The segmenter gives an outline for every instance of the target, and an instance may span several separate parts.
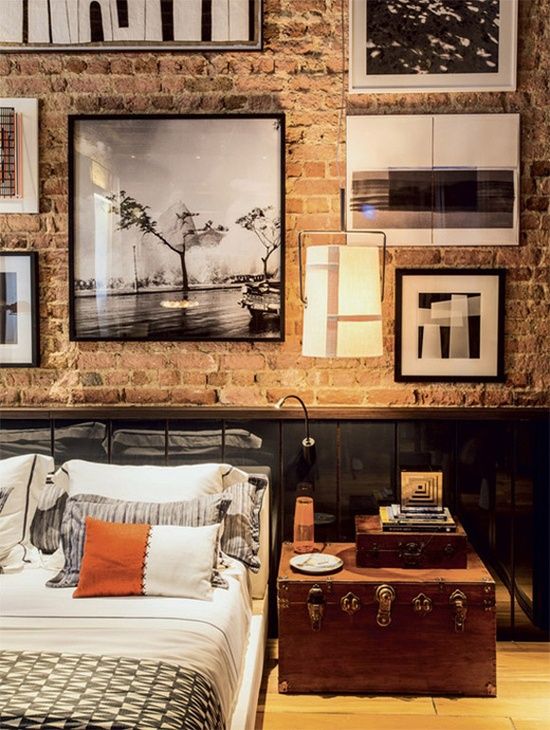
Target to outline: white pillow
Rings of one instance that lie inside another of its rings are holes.
[[[0,489],[2,493],[0,516],[0,566],[3,570],[21,567],[26,550],[30,547],[30,528],[40,493],[45,486],[47,474],[53,469],[54,463],[52,457],[36,454],[27,454],[0,460]]]
[[[70,496],[81,494],[91,494],[128,501],[166,502],[188,500],[201,496],[219,493],[234,484],[247,479],[247,474],[227,464],[204,464],[167,467],[145,465],[135,466],[126,466],[89,462],[81,460],[71,460],[64,463],[56,478],[56,483],[64,487]],[[63,485],[65,479],[67,484]]]

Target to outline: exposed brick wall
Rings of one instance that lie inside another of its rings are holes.
[[[515,247],[391,249],[384,309],[385,355],[377,359],[311,360],[300,356],[301,308],[298,298],[297,231],[338,224],[338,180],[334,163],[340,88],[341,53],[340,0],[265,0],[265,49],[263,53],[159,54],[36,54],[0,55],[0,96],[34,96],[40,98],[40,142],[41,214],[0,216],[0,243],[3,248],[39,250],[42,364],[39,369],[0,369],[1,405],[144,403],[149,404],[268,404],[289,391],[300,392],[312,405],[505,405],[549,404],[549,275],[550,120],[548,63],[550,56],[550,26],[547,0],[520,0],[518,92],[512,93],[484,93],[347,96],[348,113],[522,112],[521,246]],[[286,343],[76,343],[68,341],[67,122],[68,113],[121,112],[283,112],[287,115]],[[505,345],[507,380],[505,384],[398,384],[393,381],[394,266],[428,266],[496,266],[508,268]]]

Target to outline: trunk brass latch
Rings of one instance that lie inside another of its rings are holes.
[[[345,596],[341,597],[340,604],[341,609],[349,615],[353,615],[359,610],[361,606],[360,599],[356,595],[349,591]]]
[[[317,584],[313,585],[308,594],[307,605],[311,628],[314,631],[319,631],[321,628],[322,621],[324,614],[326,601],[321,587]]]
[[[453,592],[449,598],[449,603],[455,607],[454,622],[455,632],[463,632],[467,613],[467,597],[463,592],[457,589]]]
[[[390,585],[384,584],[376,588],[375,599],[379,604],[376,620],[378,625],[382,627],[387,627],[391,622],[391,606],[396,597],[395,590]]]
[[[405,567],[417,567],[419,566],[423,551],[423,544],[415,542],[399,543],[399,557],[403,559]]]
[[[431,613],[433,605],[431,599],[423,593],[421,593],[412,600],[413,608],[415,612],[420,614]]]

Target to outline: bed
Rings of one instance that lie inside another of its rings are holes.
[[[211,602],[179,597],[125,596],[73,599],[72,590],[47,588],[46,583],[53,571],[46,558],[13,573],[0,576],[0,674],[3,678],[0,718],[1,727],[142,728],[190,728],[248,730],[254,727],[267,632],[267,589],[269,558],[269,487],[264,494],[260,513],[259,572],[253,573],[236,560],[229,560],[223,575],[229,587],[214,589]],[[254,473],[269,473],[269,469],[254,468]]]

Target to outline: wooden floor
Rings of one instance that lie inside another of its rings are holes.
[[[497,698],[466,698],[310,695],[280,695],[277,690],[276,642],[270,642],[257,715],[256,730],[550,730],[550,644],[501,642],[498,646],[497,659]]]

